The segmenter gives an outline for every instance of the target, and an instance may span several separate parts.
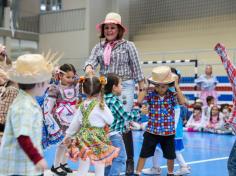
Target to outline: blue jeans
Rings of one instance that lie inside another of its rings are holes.
[[[228,161],[228,168],[229,176],[236,176],[236,140],[234,144],[234,145],[231,151]]]
[[[105,169],[105,176],[117,176],[121,174],[121,173],[125,168],[127,157],[125,147],[122,136],[120,134],[117,134],[110,136],[110,138],[111,141],[113,146],[120,148],[120,150],[119,154],[117,158],[113,159],[112,164],[111,166],[107,166]]]
[[[130,112],[133,106],[134,100],[134,98],[135,84],[134,80],[126,80],[128,81],[123,81],[122,84],[122,92],[120,98],[121,101],[123,102],[125,110],[128,112]]]
[[[123,102],[125,110],[128,112],[129,112],[132,110],[134,101],[135,83],[135,81],[133,80],[122,81],[122,92],[120,98],[121,101]],[[127,132],[129,133],[125,133],[123,134],[123,138],[125,145],[127,156],[127,162],[126,164],[129,169],[128,170],[133,170],[134,160],[133,162],[134,155],[133,142],[132,131]],[[127,171],[127,169],[125,170]]]

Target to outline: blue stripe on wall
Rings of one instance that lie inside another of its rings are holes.
[[[218,101],[232,101],[233,100],[233,96],[231,95],[221,95],[218,97]],[[186,96],[188,100],[195,100],[194,94],[185,94],[185,96]]]
[[[194,77],[182,77],[180,82],[183,83],[194,83]],[[217,81],[218,79],[219,83],[229,83],[228,77],[226,76],[217,76]]]

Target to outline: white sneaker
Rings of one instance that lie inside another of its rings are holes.
[[[161,168],[157,168],[153,167],[151,168],[143,169],[142,172],[143,174],[150,175],[160,175],[161,173]]]
[[[190,167],[188,166],[186,167],[179,167],[181,168],[174,173],[176,176],[178,176],[192,173],[190,171]]]

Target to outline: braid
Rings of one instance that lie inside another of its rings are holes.
[[[85,77],[83,76],[82,75],[79,79],[79,93],[80,95],[78,103],[79,105],[82,101],[82,92],[83,84],[85,81]]]
[[[100,103],[100,107],[103,111],[104,109],[105,104],[104,101],[104,88],[107,83],[107,81],[105,77],[103,76],[101,76],[99,80],[100,80],[101,88],[100,96],[101,96]]]
[[[104,109],[105,104],[104,101],[104,85],[102,85],[101,90],[100,97],[101,95],[100,99],[101,97],[100,103],[100,107],[103,111]]]
[[[94,92],[94,85],[93,76],[90,76],[89,78],[90,84],[89,91],[89,95],[93,96]]]

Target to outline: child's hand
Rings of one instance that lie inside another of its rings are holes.
[[[0,55],[5,56],[6,54],[6,47],[4,45],[0,44]]]
[[[225,128],[228,129],[230,128],[230,123],[228,122],[227,121],[224,125]]]
[[[174,75],[174,78],[175,82],[174,83],[175,87],[178,87],[179,85],[179,77],[176,75]]]
[[[148,114],[149,112],[148,107],[146,105],[142,105],[141,112],[144,114]]]
[[[47,163],[45,159],[41,159],[36,165],[36,168],[41,171],[43,171],[47,169],[48,168]]]
[[[69,137],[67,137],[63,140],[63,144],[68,147],[70,144],[71,146],[72,141],[73,140]]]
[[[92,66],[88,65],[85,70],[86,75],[95,75],[95,71],[93,70]]]
[[[144,132],[148,124],[148,122],[143,123],[141,124],[141,128]]]
[[[131,123],[130,121],[130,128],[133,130],[141,130],[142,129],[141,124],[140,124],[136,122],[132,121]]]

